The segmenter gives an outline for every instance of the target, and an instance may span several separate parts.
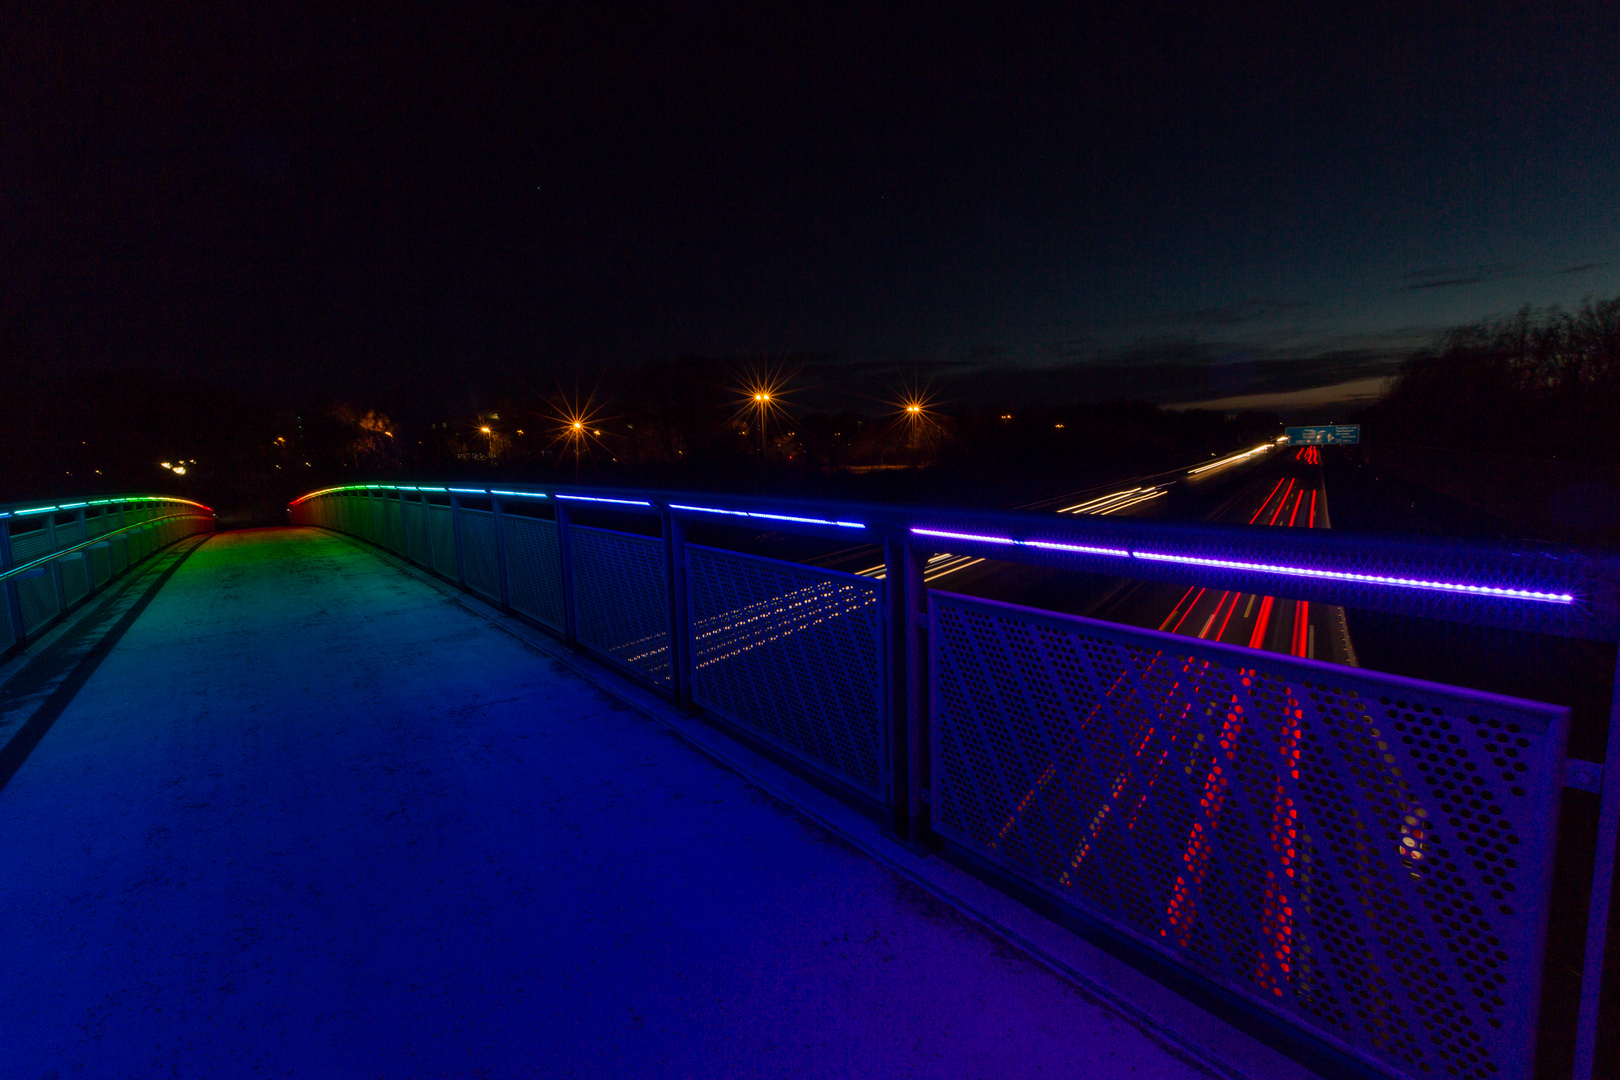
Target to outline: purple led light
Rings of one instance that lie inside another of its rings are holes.
[[[913,534],[978,543],[1033,547],[1042,549],[1140,559],[1315,579],[1363,583],[1395,587],[1558,604],[1572,604],[1575,598],[1571,594],[1543,592],[1522,589],[1395,577],[1390,576],[1189,556],[1096,547],[916,528],[911,528]]]
[[[1573,595],[1461,583],[1400,578],[1389,576],[1285,566],[1147,552],[1132,552],[1135,558],[1309,578],[1369,583],[1396,587],[1525,600],[1548,603],[1571,604],[1575,599]]]
[[[571,495],[557,494],[554,498],[573,501],[583,501],[640,506],[650,506],[651,504],[645,501]]]
[[[865,529],[866,525],[859,523],[759,512],[738,511],[678,504],[669,504],[672,510],[718,514],[722,515],[785,521],[807,524]]]
[[[915,534],[980,543],[988,543],[1018,546],[1021,542],[1010,538],[958,533],[918,528],[913,528],[909,531]]]
[[[1126,558],[1131,557],[1131,552],[1127,550],[1039,541],[1024,541],[1024,545],[1043,549]]]
[[[1128,550],[1030,540],[1026,541],[1003,537],[956,533],[944,531],[914,528],[910,531],[916,534],[981,543],[991,543],[1005,545],[1034,547],[1042,549],[1084,554],[1092,554],[1123,558],[1129,558],[1132,554]]]

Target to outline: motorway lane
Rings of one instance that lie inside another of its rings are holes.
[[[1141,582],[1095,613],[1098,617],[1223,642],[1358,666],[1342,607],[1232,591]],[[1254,477],[1247,489],[1215,520],[1287,528],[1328,528],[1330,524],[1319,448],[1308,447],[1282,451],[1272,457],[1271,468]]]
[[[1264,444],[1205,463],[1115,481],[1109,484],[1068,491],[1008,509],[1103,516],[1130,516],[1134,517],[1189,516],[1214,520],[1230,506],[1232,485],[1276,449],[1272,444]],[[1089,613],[1102,596],[1117,588],[1118,579],[937,552],[929,559],[924,581],[953,591],[1072,613]],[[884,576],[881,547],[861,545],[824,553],[809,561],[881,580]]]
[[[1359,666],[1342,608],[1248,593],[1193,588],[1028,565],[940,551],[930,557],[924,577],[930,587],[1261,649]],[[1066,492],[1017,508],[1064,513],[1200,520],[1296,528],[1328,528],[1331,524],[1319,449],[1265,444],[1196,466],[1121,480],[1109,486]],[[883,549],[870,543],[830,549],[779,535],[756,535],[759,552],[879,579],[884,578]]]
[[[953,591],[1267,650],[1359,666],[1342,607],[1254,594],[1180,586],[1064,571],[943,552],[930,557],[924,578],[929,585]],[[1331,524],[1319,448],[1258,447],[1189,469],[1142,476],[1104,487],[1064,493],[1022,508],[1068,513],[1144,517],[1176,517],[1290,528],[1328,528]],[[824,553],[815,563],[880,579],[884,576],[881,548],[861,545]]]

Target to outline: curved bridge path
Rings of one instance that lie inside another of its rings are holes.
[[[219,533],[189,554],[104,656],[0,794],[0,1068],[4,1077],[805,1077],[1208,1076],[1188,1056],[679,736],[448,592],[347,539],[304,529]]]

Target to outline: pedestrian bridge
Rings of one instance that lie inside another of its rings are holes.
[[[1586,640],[1614,639],[1613,566],[1594,554],[1292,536],[1250,530],[576,490],[512,491],[371,485],[313,494],[291,508],[295,527],[214,534],[206,507],[136,498],[6,510],[4,642],[16,642],[0,675],[0,834],[6,967],[0,1025],[8,1076],[749,1076],[1529,1076],[1552,1060],[1591,1076],[1617,808],[1597,764],[1567,759],[1569,709],[928,590],[922,568],[941,547],[1070,571],[1183,581]],[[1548,924],[1590,914],[1555,908],[1560,813],[1568,785],[1602,792],[1595,860],[1580,1031],[1550,1049],[1542,1008]],[[748,551],[748,529],[875,546],[888,571],[878,580]]]

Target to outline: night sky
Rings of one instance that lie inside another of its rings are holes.
[[[462,395],[507,378],[547,380],[685,354],[768,357],[809,370],[834,389],[876,372],[1093,397],[1234,398],[1381,377],[1402,351],[1459,321],[1620,292],[1620,4],[1354,5],[1346,16],[1292,7],[1190,15],[1178,4],[958,7],[700,2],[617,5],[225,4],[104,3],[71,17],[62,3],[8,4],[0,19],[0,361],[26,374],[134,367],[282,394]]]

